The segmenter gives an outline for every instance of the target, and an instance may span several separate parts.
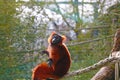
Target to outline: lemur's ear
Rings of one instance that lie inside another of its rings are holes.
[[[60,37],[62,37],[62,41],[65,42],[67,39],[67,37],[63,35]]]

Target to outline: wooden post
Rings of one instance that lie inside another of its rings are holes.
[[[119,77],[120,73],[119,75],[120,71],[119,73],[120,69],[119,70],[120,66],[120,62],[119,61],[115,63],[115,80],[119,80]],[[120,56],[120,52],[113,52],[116,53],[115,57]]]

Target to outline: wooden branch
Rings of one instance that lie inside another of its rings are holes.
[[[109,57],[107,58],[106,58],[91,66],[87,67],[86,68],[77,70],[69,73],[64,76],[64,77],[68,77],[82,74],[83,73],[90,72],[88,71],[94,70],[98,68],[102,67],[108,64],[112,64],[111,65],[118,61],[120,61],[120,57]]]
[[[76,29],[79,31],[82,30],[86,29],[84,30],[89,30],[100,29],[107,28],[111,28],[106,25],[101,25],[103,26],[97,26],[85,28],[80,28]],[[62,29],[59,31],[63,31],[62,32],[64,31],[68,31],[72,29]],[[51,31],[55,31],[59,29],[45,29]],[[38,29],[42,31],[44,30]]]
[[[119,66],[120,68],[120,62],[116,62],[115,65],[115,72],[114,70],[115,74],[115,77],[114,75],[115,79],[115,80],[119,80],[119,76],[120,72],[119,73],[120,69]],[[118,52],[114,52],[113,51],[112,56],[118,57],[116,56],[120,56],[120,51],[116,51]]]
[[[67,44],[67,46],[73,46],[83,44],[93,42],[105,39],[106,38],[110,38],[114,36],[115,35],[111,35],[109,36],[105,36],[107,37],[93,39],[85,41],[80,42],[76,42]]]

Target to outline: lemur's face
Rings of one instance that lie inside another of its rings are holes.
[[[62,37],[60,35],[56,34],[55,33],[52,37],[51,44],[55,45],[60,43],[61,41],[62,43]]]

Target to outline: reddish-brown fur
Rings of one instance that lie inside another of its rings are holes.
[[[60,36],[62,37],[62,41],[56,45],[53,45],[51,44],[52,36],[57,33],[53,32],[52,33],[48,39],[48,43],[49,43],[47,51],[48,53],[49,59],[52,59],[53,62],[51,66],[48,65],[48,63],[44,62],[38,65],[33,69],[32,80],[47,80],[49,78],[56,80],[57,80],[64,76],[68,71],[70,67],[71,61],[70,54],[66,46],[63,42],[64,42],[66,38],[65,36]]]

